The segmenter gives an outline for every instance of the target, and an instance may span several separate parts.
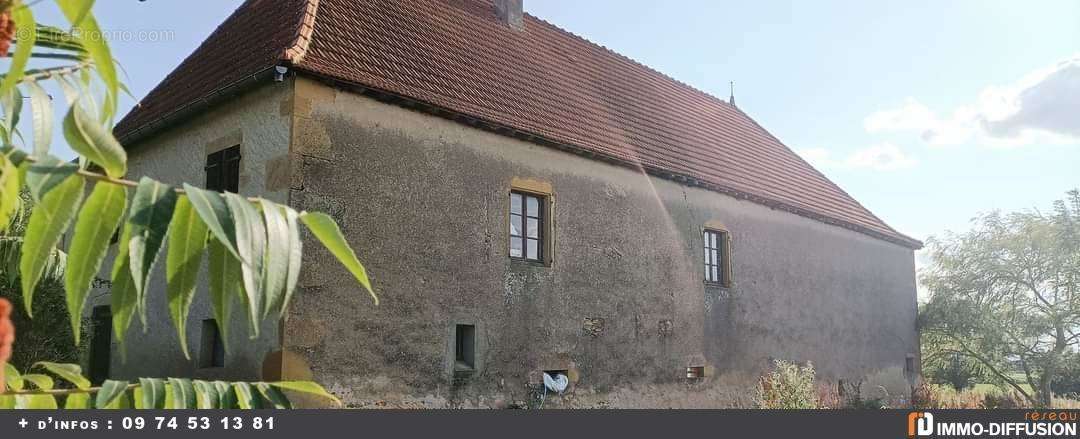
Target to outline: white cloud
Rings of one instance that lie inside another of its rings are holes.
[[[1049,67],[1032,72],[1013,84],[986,87],[979,95],[975,102],[957,107],[947,115],[940,114],[911,97],[907,98],[901,107],[875,112],[864,119],[864,128],[871,133],[904,131],[917,132],[923,140],[932,145],[953,145],[972,141],[976,141],[994,146],[1018,146],[1037,142],[1060,143],[1075,143],[1080,141],[1080,73],[1080,53]]]
[[[901,149],[890,143],[882,143],[855,151],[843,159],[834,159],[829,151],[823,148],[808,148],[797,151],[800,155],[813,165],[822,169],[868,169],[876,171],[892,171],[911,167],[917,165],[917,160],[905,154]]]

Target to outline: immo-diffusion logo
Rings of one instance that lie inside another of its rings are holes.
[[[917,436],[929,436],[933,434],[933,415],[928,412],[911,412],[908,416],[908,437],[913,438]]]
[[[1024,414],[1023,422],[1008,421],[998,422],[979,420],[967,420],[953,421],[948,419],[935,421],[934,415],[929,412],[911,412],[908,416],[907,438],[911,439],[923,437],[1077,437],[1077,421],[1080,420],[1080,415],[1072,411],[1049,412],[1031,411]],[[981,416],[992,412],[979,412]]]

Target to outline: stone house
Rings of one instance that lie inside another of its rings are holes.
[[[919,371],[913,251],[923,244],[892,229],[735,106],[523,12],[521,0],[248,0],[117,125],[115,132],[129,151],[132,175],[149,175],[171,183],[194,182],[333,214],[367,267],[383,304],[376,306],[321,246],[307,244],[300,289],[285,321],[267,323],[259,340],[233,340],[225,356],[207,304],[195,303],[188,332],[196,358],[187,362],[176,345],[161,292],[153,292],[151,331],[131,331],[126,362],[106,345],[93,349],[98,373],[118,377],[178,375],[212,378],[316,379],[353,406],[497,407],[536,399],[544,371],[564,373],[571,383],[563,396],[547,395],[547,407],[711,407],[749,404],[755,380],[773,359],[812,361],[824,382],[873,379],[899,394]]]

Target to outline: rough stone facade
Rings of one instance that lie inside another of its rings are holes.
[[[129,157],[129,176],[151,176],[171,185],[187,183],[199,186],[204,185],[206,157],[211,152],[239,145],[241,153],[239,188],[242,194],[260,196],[278,202],[286,202],[288,195],[287,183],[288,169],[288,148],[290,131],[292,86],[286,83],[274,83],[238,97],[191,120],[162,132],[135,145],[126,145]],[[278,345],[278,321],[265,321],[259,339],[247,340],[247,325],[238,306],[232,322],[226,368],[200,368],[199,345],[202,335],[202,320],[213,318],[208,299],[205,262],[187,326],[187,337],[192,357],[190,361],[184,358],[176,333],[168,314],[163,251],[154,269],[148,297],[148,326],[145,332],[137,318],[127,334],[126,360],[115,343],[110,364],[110,376],[122,378],[145,376],[182,376],[212,379],[256,379],[267,351]],[[108,305],[109,300],[106,294],[92,294],[87,313],[96,305]],[[116,248],[115,243],[99,278],[108,279]]]
[[[239,130],[244,147],[242,193],[285,201],[299,209],[324,211],[335,217],[367,268],[383,304],[376,307],[323,247],[306,237],[301,284],[285,323],[268,325],[263,337],[229,356],[225,370],[209,371],[192,368],[174,347],[163,299],[153,304],[158,326],[132,342],[164,352],[129,361],[116,374],[177,374],[282,377],[317,380],[353,407],[503,407],[518,403],[535,404],[543,370],[566,371],[572,384],[565,396],[548,395],[545,407],[716,407],[750,405],[755,379],[775,359],[813,362],[822,381],[873,379],[895,395],[905,392],[905,361],[918,354],[913,250],[868,236],[713,192],[494,133],[298,77],[267,85],[199,118],[180,124],[132,148],[132,171],[172,181],[201,181],[205,145]],[[513,261],[508,258],[508,193],[514,188],[547,194],[551,204],[550,259],[546,265]],[[731,288],[708,287],[702,277],[702,231],[705,227],[726,229],[731,235]],[[475,372],[454,373],[454,328],[461,323],[475,326]],[[204,303],[196,303],[192,323],[210,314]],[[703,367],[705,378],[687,380],[687,367]]]
[[[292,150],[301,160],[298,189],[291,193],[290,202],[303,209],[328,211],[337,218],[372,274],[383,304],[374,308],[322,249],[308,247],[301,291],[283,333],[284,347],[306,360],[315,378],[358,406],[384,399],[394,405],[453,406],[496,406],[526,399],[544,370],[568,370],[572,383],[570,396],[548,400],[557,406],[683,407],[746,404],[749,386],[773,358],[813,362],[824,380],[857,380],[883,374],[894,393],[903,391],[905,358],[918,352],[913,250],[798,216],[474,128],[298,78]],[[516,187],[549,194],[553,201],[553,250],[550,267],[513,261],[507,257],[509,192]],[[721,226],[732,234],[733,287],[707,288],[702,277],[702,231],[705,226]],[[477,332],[477,372],[470,377],[453,378],[453,329],[455,324],[474,324]],[[705,366],[707,377],[701,382],[686,382],[686,367]]]

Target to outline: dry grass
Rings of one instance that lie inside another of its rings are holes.
[[[1016,392],[1005,392],[996,387],[988,385],[973,388],[958,392],[947,386],[924,384],[917,390],[918,396],[915,401],[922,407],[944,409],[961,409],[1030,408],[1030,403]],[[1080,400],[1065,398],[1054,398],[1053,409],[1071,409],[1080,408]]]

